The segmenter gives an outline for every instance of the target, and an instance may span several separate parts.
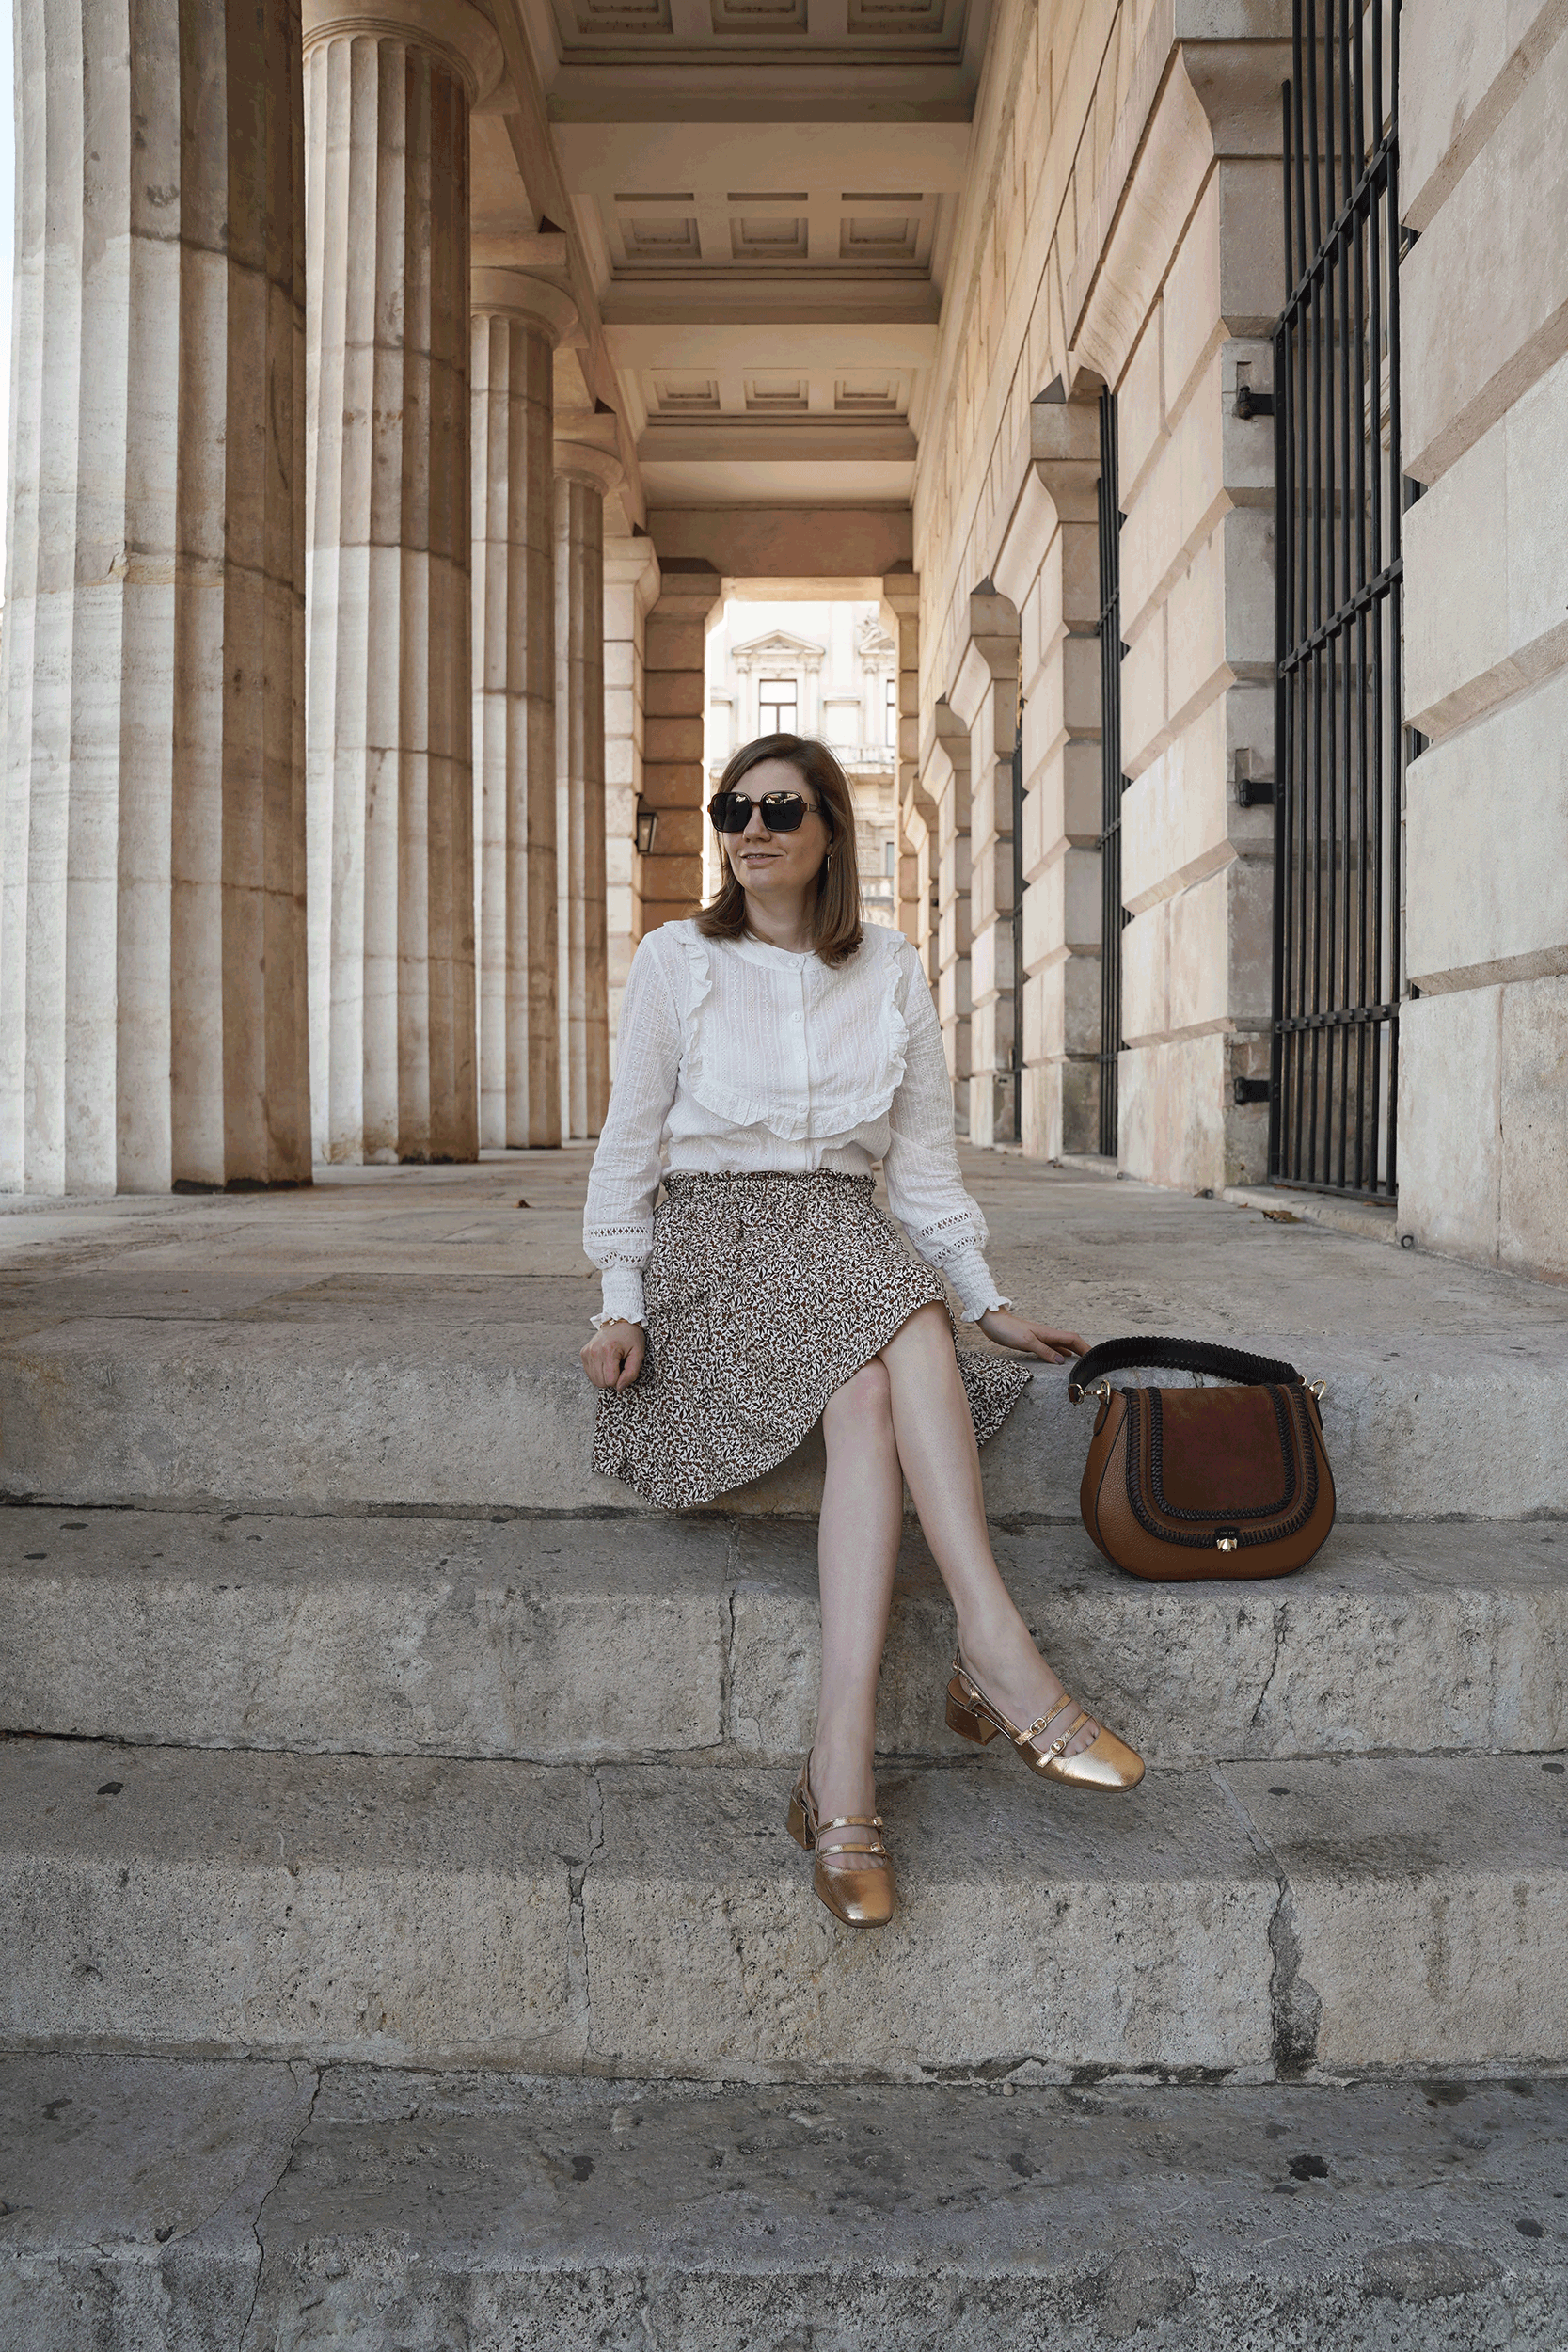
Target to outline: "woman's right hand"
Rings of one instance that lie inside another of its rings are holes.
[[[583,1367],[594,1387],[605,1391],[620,1391],[630,1387],[638,1378],[645,1356],[645,1333],[642,1326],[618,1319],[601,1326],[580,1352]]]

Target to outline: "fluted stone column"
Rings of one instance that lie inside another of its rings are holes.
[[[298,6],[280,0],[226,11],[190,0],[22,0],[16,13],[17,243],[4,665],[4,806],[0,840],[0,1187],[59,1193],[309,1181],[303,728],[304,255]]]
[[[552,351],[577,316],[569,298],[553,285],[504,268],[479,267],[472,272],[473,705],[481,1144],[484,1146],[552,1146],[562,1141],[558,969],[555,515]]]
[[[557,794],[561,905],[560,939],[562,1134],[578,1139],[598,1135],[609,1099],[609,985],[606,873],[604,498],[623,478],[619,462],[595,447],[563,440],[556,442],[556,638]]]
[[[608,991],[612,1078],[623,994],[632,958],[642,932],[641,857],[638,848],[638,815],[642,794],[645,616],[659,596],[659,564],[650,537],[607,537],[605,551],[606,886]]]
[[[470,628],[468,131],[470,104],[499,79],[503,59],[493,25],[465,0],[381,0],[365,15],[334,0],[309,0],[305,20],[308,160],[309,448],[308,749],[313,1116],[320,1156],[341,1163],[472,1159],[477,1153]]]

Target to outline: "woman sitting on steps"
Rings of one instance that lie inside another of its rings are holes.
[[[896,930],[860,924],[852,798],[839,764],[821,744],[777,734],[734,755],[708,807],[724,850],[724,882],[711,908],[652,932],[638,947],[624,997],[614,1089],[588,1188],[584,1247],[603,1273],[603,1312],[581,1360],[601,1395],[593,1463],[664,1508],[699,1505],[778,1466],[820,1418],[828,1454],[818,1534],[822,1657],[816,1735],[790,1801],[789,1828],[815,1856],[816,1894],[848,1926],[885,1924],[895,1900],[873,1783],[875,1700],[901,1534],[904,1482],[957,1612],[958,1647],[946,1707],[950,1726],[979,1742],[1005,1732],[1037,1774],[1085,1788],[1129,1789],[1143,1776],[1138,1756],[1078,1708],[1041,1656],[1002,1581],[989,1542],[977,1454],[1032,1375],[1015,1358],[957,1348],[942,1275],[992,1342],[1051,1364],[1085,1351],[1085,1341],[1010,1311],[981,1255],[987,1228],[958,1172],[944,1050],[916,953]],[[921,1256],[912,1260],[871,1198],[879,1159],[891,1206]],[[665,1197],[655,1212],[666,1146]]]

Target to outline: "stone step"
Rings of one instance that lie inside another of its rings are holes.
[[[230,1502],[258,1506],[636,1511],[631,1490],[588,1467],[595,1404],[576,1359],[579,1334],[497,1320],[503,1308],[480,1285],[471,1322],[436,1322],[405,1295],[371,1308],[337,1295],[298,1309],[264,1299],[214,1320],[101,1313],[10,1332],[0,1345],[0,1495],[68,1503]],[[1330,1383],[1323,1421],[1342,1513],[1353,1518],[1568,1516],[1568,1451],[1560,1438],[1568,1406],[1568,1333],[1522,1317],[1518,1330],[1476,1338],[1393,1330],[1382,1339],[1226,1333],[1230,1343],[1285,1357]],[[984,1457],[989,1508],[997,1518],[1074,1519],[1093,1412],[1069,1404],[1065,1371],[1044,1368]],[[821,1439],[813,1436],[782,1469],[716,1505],[723,1515],[815,1512],[820,1496]]]
[[[812,1895],[809,1865],[784,1829],[787,1773],[744,1768],[723,1772],[139,1749],[13,1738],[0,1744],[0,1900],[8,1927],[0,1990],[0,2047],[313,2058],[733,2081],[986,2077],[1028,2064],[1059,2080],[1085,2068],[1217,2074],[1557,2065],[1568,2053],[1568,1782],[1555,1758],[1348,1758],[1150,1774],[1136,1794],[1111,1800],[964,1767],[911,1766],[884,1774],[879,1790],[903,1897],[895,1923],[875,1936],[842,1930]]]
[[[529,1759],[549,1765],[681,1755],[721,1763],[797,1758],[812,1738],[817,1646],[814,1531],[794,1522],[277,1516],[14,1508],[0,1514],[0,1727],[160,1744]],[[1318,1753],[1548,1750],[1568,1746],[1568,1530],[1554,1522],[1399,1525],[1341,1522],[1319,1560],[1296,1578],[1262,1584],[1145,1585],[1108,1567],[1079,1527],[997,1532],[998,1558],[1033,1628],[1070,1684],[1162,1764]],[[881,1688],[879,1742],[887,1755],[951,1756],[962,1753],[942,1720],[953,1640],[951,1610],[922,1543],[906,1543]]]
[[[1547,2079],[1344,2086],[992,2085],[699,2090],[638,2083],[546,2083],[372,2069],[54,2056],[0,2059],[0,2143],[8,2153],[0,2334],[18,2352],[257,2352],[287,2345],[528,2346],[534,2352],[635,2344],[690,2351],[992,2352],[997,2344],[1158,2344],[1163,2352],[1243,2352],[1332,2344],[1421,2352],[1437,2344],[1558,2352],[1568,2336],[1568,2244],[1560,2216],[1568,2163],[1568,2085]]]

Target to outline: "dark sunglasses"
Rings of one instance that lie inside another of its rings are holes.
[[[805,815],[816,805],[806,802],[801,794],[791,791],[768,792],[756,803],[746,793],[720,792],[708,803],[708,813],[718,832],[725,835],[744,833],[755,806],[759,810],[765,826],[769,833],[782,834],[800,829]]]

